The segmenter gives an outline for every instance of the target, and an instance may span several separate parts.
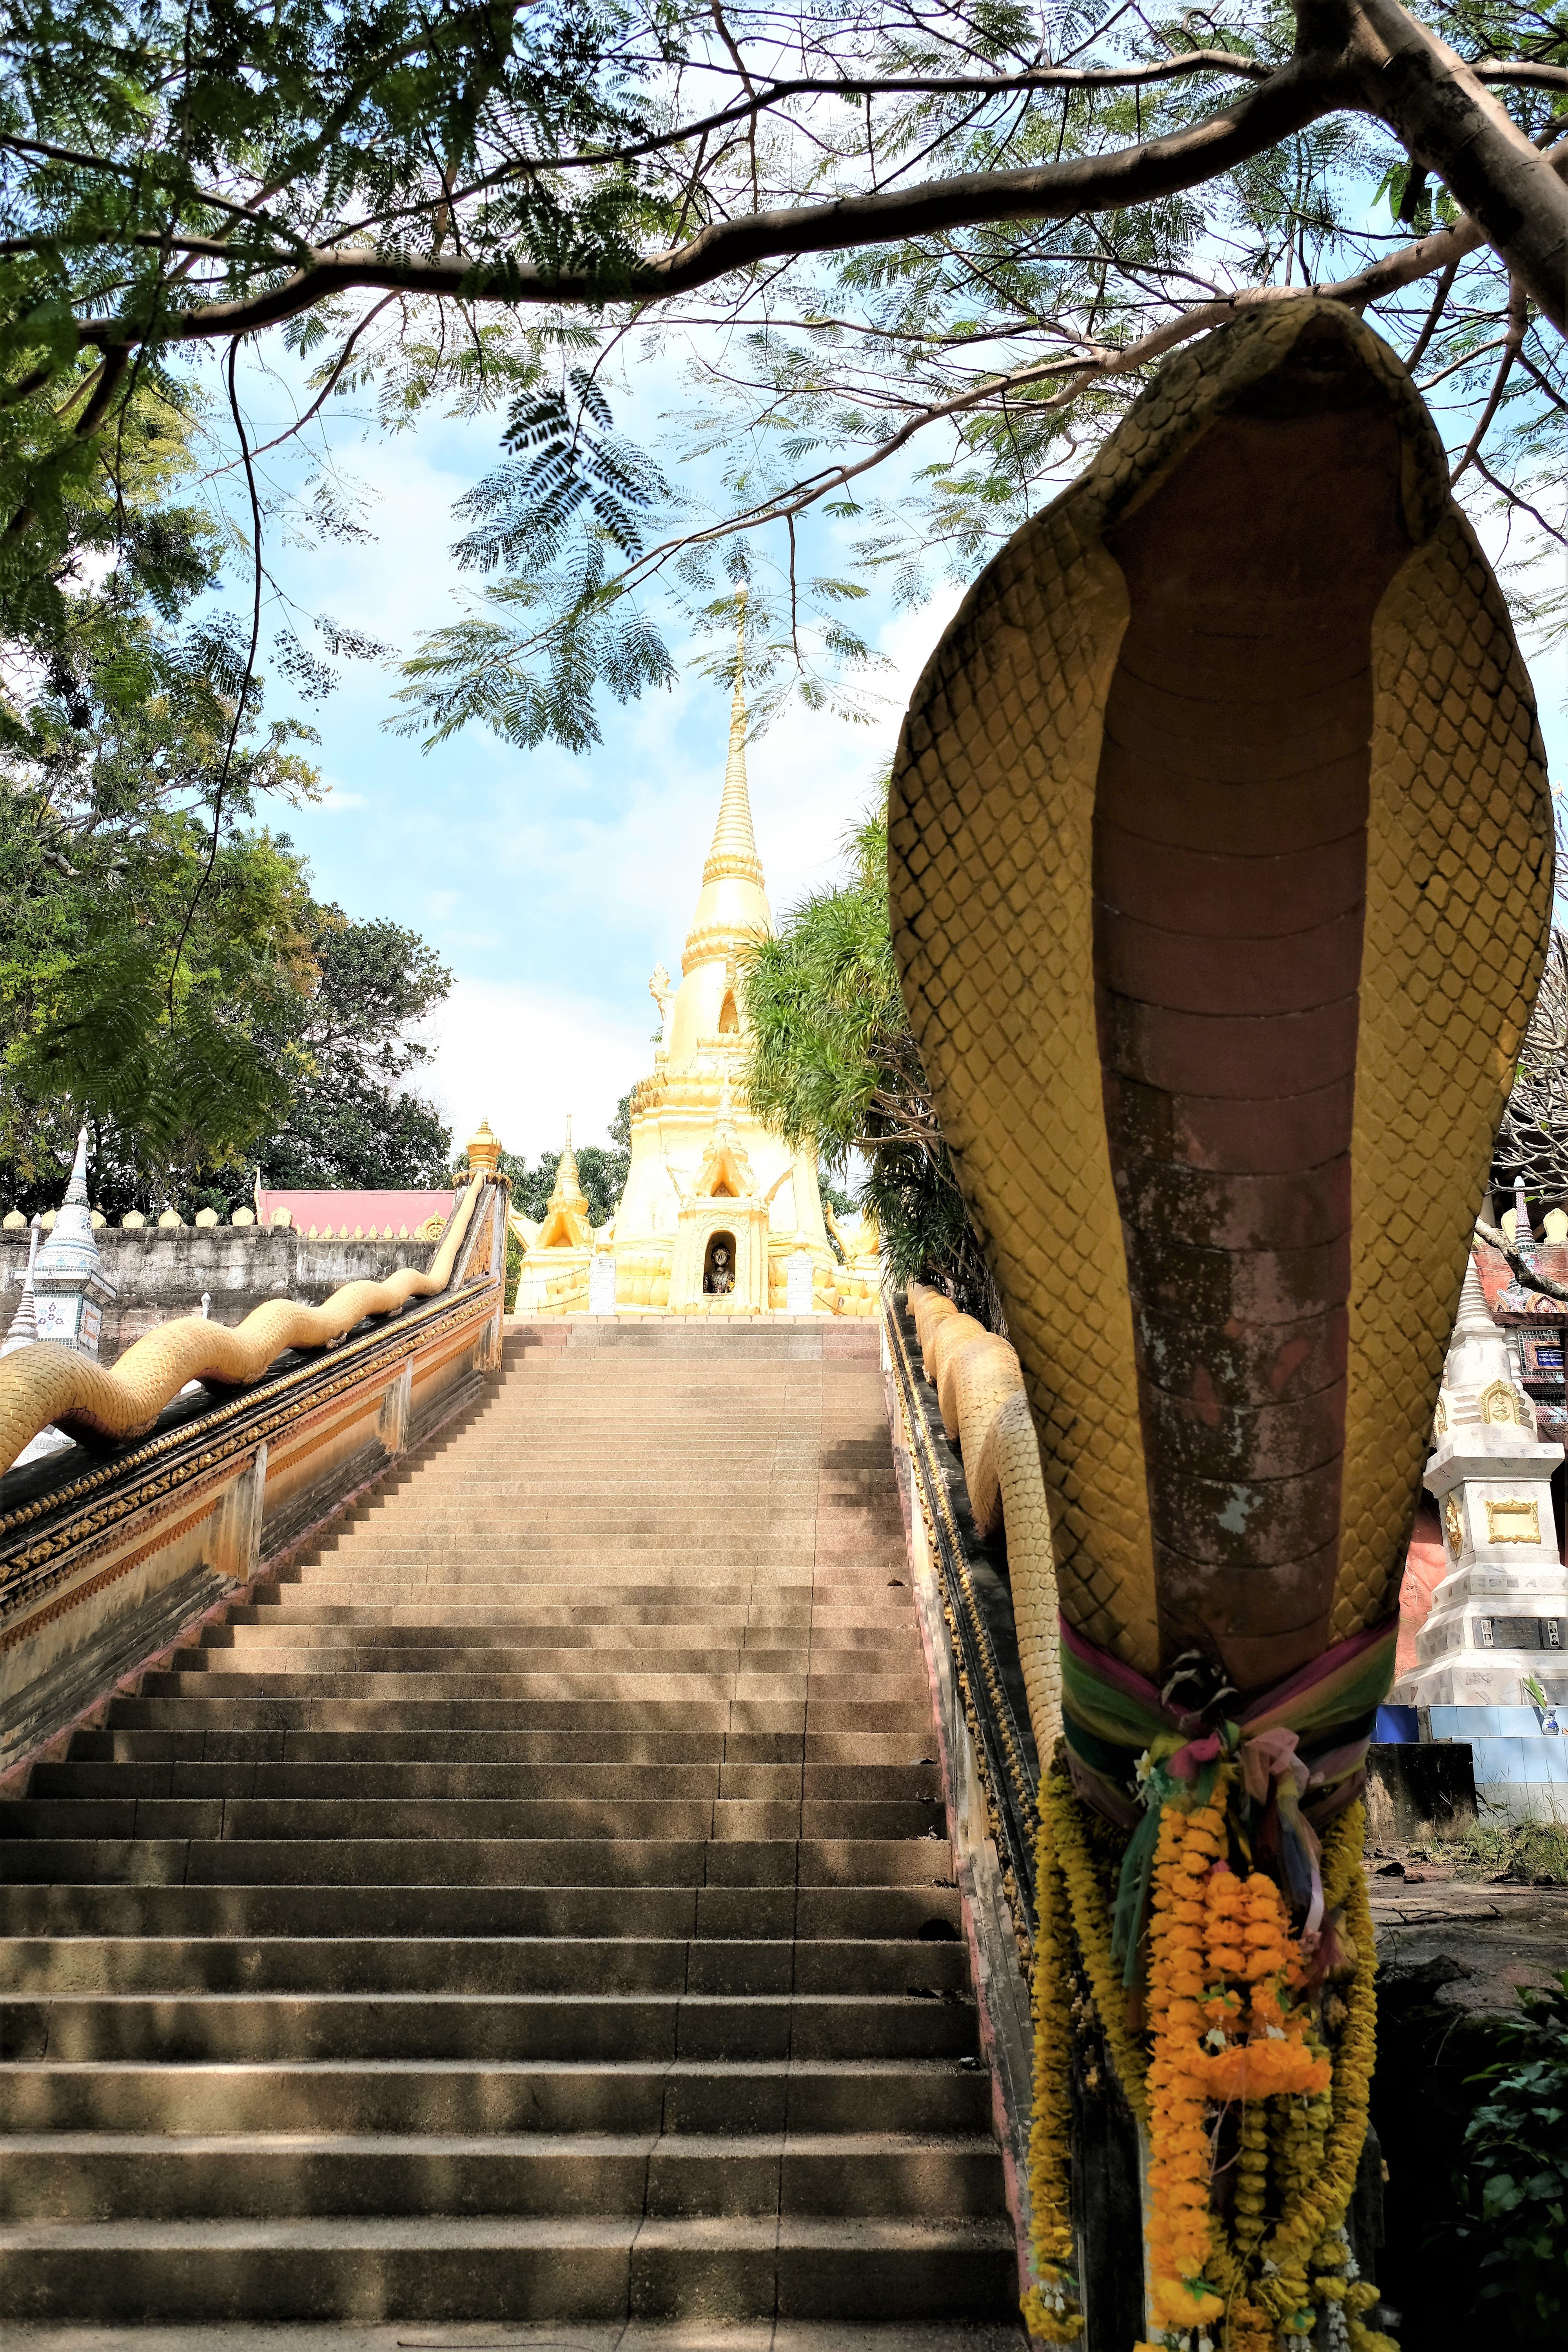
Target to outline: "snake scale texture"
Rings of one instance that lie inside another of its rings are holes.
[[[144,1433],[188,1381],[200,1380],[215,1387],[241,1387],[257,1381],[278,1356],[289,1349],[327,1346],[369,1316],[395,1313],[411,1298],[436,1295],[448,1286],[482,1181],[472,1179],[427,1272],[403,1267],[384,1281],[351,1281],[316,1307],[280,1299],[261,1305],[232,1328],[197,1316],[170,1320],[136,1340],[111,1368],[46,1341],[0,1360],[0,1475],[9,1469],[32,1438],[52,1423],[71,1435],[121,1441]]]
[[[1048,1758],[1061,1731],[1061,1695],[1057,1597],[1049,1518],[1039,1450],[1017,1355],[1009,1344],[959,1311],[949,1298],[925,1286],[910,1284],[908,1294],[927,1379],[936,1387],[946,1435],[959,1444],[973,1518],[983,1538],[1005,1533],[1008,1571],[1019,1655],[1037,1755]]]
[[[1449,487],[1439,436],[1397,356],[1343,307],[1304,298],[1253,311],[1169,362],[1076,483],[1012,540],[973,586],[916,688],[895,761],[889,843],[894,938],[909,1008],[963,1192],[997,1279],[1038,1437],[1063,1616],[1088,1638],[1148,1675],[1198,1644],[1246,1691],[1274,1682],[1392,1610],[1477,1206],[1544,952],[1552,901],[1552,817],[1534,703],[1499,587]],[[928,1350],[956,1412],[976,1338],[935,1329]],[[1002,1473],[981,1444],[971,1463],[984,1508]]]

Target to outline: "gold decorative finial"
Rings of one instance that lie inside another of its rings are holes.
[[[746,709],[743,681],[747,590],[738,590],[737,659],[731,703],[728,755],[720,812],[702,877],[704,884],[732,875],[763,885],[763,875],[756,846],[749,800],[745,761]]]
[[[501,1147],[500,1140],[491,1130],[488,1118],[482,1118],[478,1130],[469,1139],[467,1145],[468,1164],[471,1173],[490,1175],[498,1168]]]
[[[554,1185],[550,1199],[550,1205],[553,1206],[560,1202],[575,1202],[584,1201],[572,1141],[572,1116],[568,1114],[566,1119],[564,1147],[559,1161]]]

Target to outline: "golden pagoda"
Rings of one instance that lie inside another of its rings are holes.
[[[676,987],[661,964],[648,984],[663,1020],[652,1071],[631,1096],[629,1173],[616,1215],[605,1229],[566,1241],[570,1207],[560,1178],[542,1224],[513,1219],[526,1253],[515,1310],[520,1314],[586,1311],[609,1305],[609,1266],[593,1259],[613,1257],[615,1312],[736,1314],[868,1311],[864,1279],[848,1285],[829,1243],[814,1160],[768,1131],[751,1112],[742,1084],[749,1046],[739,978],[745,947],[774,930],[750,807],[745,757],[746,708],[738,664],[720,807]]]

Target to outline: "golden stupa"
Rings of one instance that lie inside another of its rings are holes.
[[[745,946],[774,929],[749,802],[745,752],[746,711],[739,669],[731,706],[728,758],[718,815],[676,987],[661,964],[648,983],[664,1024],[652,1072],[631,1095],[629,1174],[615,1216],[596,1232],[589,1224],[569,1139],[543,1221],[512,1220],[525,1251],[515,1310],[519,1315],[611,1311],[657,1313],[870,1312],[879,1275],[874,1228],[864,1227],[847,1273],[830,1246],[815,1161],[760,1125],[746,1102],[742,1076],[749,1048],[739,977]]]

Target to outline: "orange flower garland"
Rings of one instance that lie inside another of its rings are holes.
[[[1189,1811],[1171,1802],[1163,1811],[1153,1865],[1149,2013],[1155,2051],[1148,2073],[1151,2115],[1150,2208],[1147,2227],[1152,2314],[1159,2326],[1183,2330],[1222,2315],[1225,2305],[1204,2277],[1209,2252],[1211,2147],[1205,2111],[1208,2095],[1194,2064],[1205,2029],[1205,1879],[1228,1846],[1223,1772],[1207,1805]]]
[[[1378,2291],[1358,2274],[1343,2226],[1365,2134],[1373,2046],[1373,1944],[1362,1858],[1364,1812],[1352,1805],[1328,1829],[1321,1864],[1326,1911],[1337,1940],[1331,2048],[1284,1895],[1265,1871],[1232,1867],[1232,1855],[1247,1853],[1237,1762],[1222,1755],[1196,1785],[1165,1781],[1155,1832],[1148,1929],[1147,2061],[1111,1957],[1110,1922],[1074,1792],[1064,1772],[1048,1774],[1040,1794],[1041,1962],[1036,1967],[1037,2100],[1033,2163],[1037,2287],[1025,2302],[1032,2335],[1060,2343],[1082,2328],[1069,2270],[1066,2083],[1068,1937],[1074,1937],[1123,2083],[1150,2135],[1147,2216],[1152,2342],[1135,2352],[1303,2352],[1321,2318],[1327,2352],[1397,2352],[1366,2320]],[[1215,2153],[1226,2146],[1224,2187],[1215,2200]]]

